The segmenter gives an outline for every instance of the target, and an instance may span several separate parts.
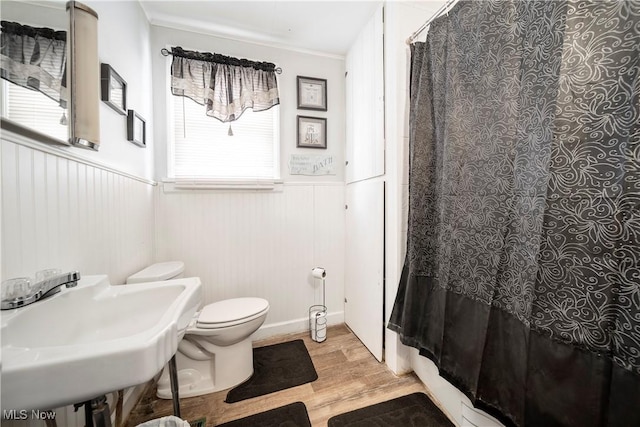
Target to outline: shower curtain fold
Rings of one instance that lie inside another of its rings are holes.
[[[402,340],[436,363],[441,373],[477,405],[511,426],[640,426],[640,290],[640,2],[532,1],[459,1],[449,14],[432,21],[426,42],[411,45],[408,250],[389,326]]]

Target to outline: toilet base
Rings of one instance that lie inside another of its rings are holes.
[[[182,398],[198,396],[223,390],[237,386],[251,377],[253,373],[253,355],[251,339],[247,339],[230,346],[217,346],[206,341],[202,341],[202,337],[191,337],[189,339],[198,341],[198,345],[202,347],[209,353],[213,353],[212,358],[207,360],[195,360],[186,356],[179,350],[176,354],[176,362],[178,373],[179,397]],[[157,397],[164,399],[172,399],[172,397],[168,367],[165,367],[158,382]]]

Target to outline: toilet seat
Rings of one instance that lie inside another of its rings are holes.
[[[195,323],[196,327],[202,329],[215,329],[224,328],[237,325],[248,322],[262,316],[265,312],[269,310],[269,302],[261,298],[252,298],[236,298],[224,300],[212,303],[205,306],[199,314]]]

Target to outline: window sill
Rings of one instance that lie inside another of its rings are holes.
[[[283,181],[274,179],[253,179],[225,180],[203,179],[167,178],[162,180],[164,193],[185,191],[218,190],[259,191],[282,191]]]

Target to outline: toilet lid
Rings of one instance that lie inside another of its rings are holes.
[[[239,298],[229,299],[212,303],[205,306],[198,317],[197,321],[198,325],[204,327],[236,322],[240,323],[244,320],[252,317],[265,311],[269,306],[268,301],[261,298],[256,298],[249,297],[245,298]]]
[[[127,278],[127,284],[161,281],[167,280],[175,277],[184,271],[184,262],[180,261],[172,261],[168,262],[156,263],[132,275]]]

